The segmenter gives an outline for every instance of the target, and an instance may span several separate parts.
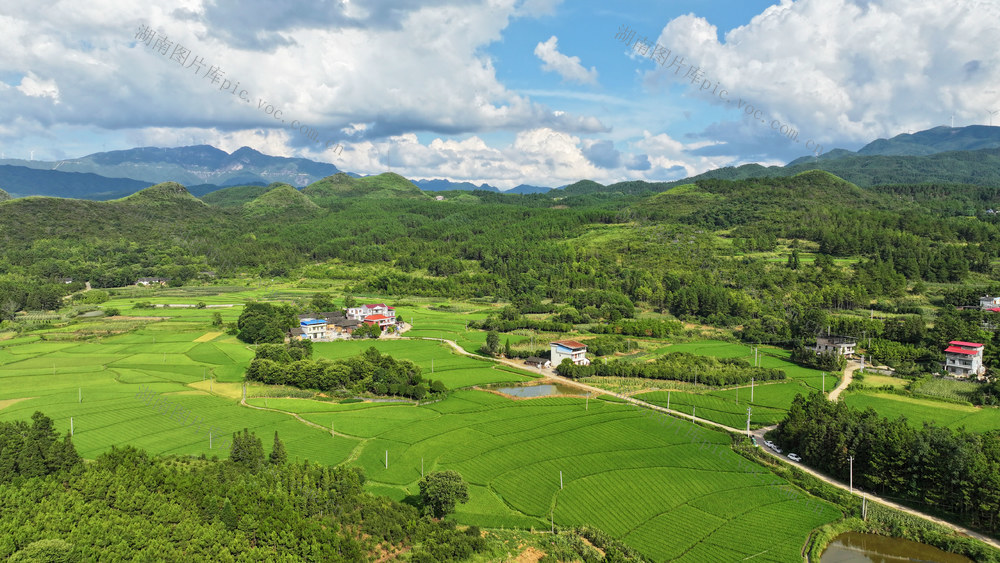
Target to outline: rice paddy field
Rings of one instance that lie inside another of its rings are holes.
[[[697,417],[736,428],[744,428],[747,420],[747,407],[751,408],[750,419],[752,428],[775,425],[782,420],[796,395],[801,394],[806,395],[822,389],[829,391],[836,387],[839,380],[838,374],[827,374],[794,364],[788,358],[790,352],[776,348],[760,346],[760,366],[784,370],[788,378],[784,381],[755,384],[751,394],[750,385],[718,390],[696,392],[677,390],[670,391],[662,390],[636,394],[635,398],[662,406],[687,413],[694,413]],[[752,363],[754,359],[753,347],[744,344],[708,340],[695,342],[669,345],[653,350],[651,354],[659,355],[675,352],[685,352],[693,354],[721,358],[740,358]],[[669,388],[672,382],[658,380],[657,385]]]
[[[310,400],[288,400],[277,405],[300,413],[303,418],[323,427],[333,427],[338,435],[327,440],[355,443],[349,462],[363,467],[371,490],[399,499],[416,494],[421,471],[454,469],[470,484],[470,502],[459,507],[454,517],[458,522],[494,528],[505,527],[548,529],[553,522],[560,526],[587,524],[597,526],[658,561],[694,561],[737,560],[756,555],[755,560],[784,561],[799,559],[802,545],[812,527],[840,518],[840,510],[795,491],[764,469],[746,462],[730,449],[728,435],[610,401],[558,397],[517,401],[484,391],[458,391],[447,400],[427,406],[328,405],[325,411]]]
[[[306,399],[252,398],[240,405],[242,374],[254,350],[211,325],[211,313],[219,311],[229,323],[240,314],[235,291],[216,295],[169,295],[155,298],[169,304],[203,301],[237,305],[224,308],[163,308],[143,310],[144,320],[131,319],[127,333],[114,329],[119,320],[99,318],[20,336],[0,334],[0,420],[27,419],[38,409],[50,416],[61,433],[73,429],[73,441],[83,456],[91,459],[115,445],[131,444],[157,454],[228,456],[227,438],[246,427],[265,441],[277,430],[293,459],[363,467],[371,491],[400,499],[414,495],[422,472],[446,469],[458,470],[470,485],[470,500],[452,516],[457,522],[495,528],[545,529],[580,524],[597,526],[658,561],[797,560],[811,529],[842,517],[839,509],[813,498],[731,450],[729,435],[613,401],[558,397],[516,400],[467,386],[531,380],[531,373],[455,354],[443,342],[392,338],[378,341],[316,343],[314,356],[332,358],[351,356],[373,344],[384,353],[416,362],[428,377],[442,380],[455,391],[445,400],[420,406],[407,403],[343,403]],[[457,339],[467,348],[478,348],[485,333],[465,330],[465,320],[479,313],[437,311],[413,305],[414,336]],[[754,390],[763,418],[769,403],[779,404],[788,392]],[[719,403],[719,416],[727,415],[729,390],[692,399]],[[131,296],[108,302],[130,316]]]

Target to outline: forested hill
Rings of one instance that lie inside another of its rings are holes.
[[[310,265],[332,261],[366,268],[350,285],[358,292],[489,297],[521,303],[528,312],[546,300],[571,304],[577,312],[589,310],[588,318],[614,320],[636,304],[722,325],[770,317],[768,333],[784,339],[793,327],[797,301],[804,307],[841,306],[900,296],[910,282],[956,282],[991,272],[1000,250],[997,214],[986,214],[977,187],[968,187],[967,200],[950,198],[948,189],[936,189],[939,199],[912,197],[922,186],[898,185],[880,192],[861,188],[825,172],[813,171],[791,177],[700,181],[647,197],[621,190],[611,193],[505,195],[483,191],[467,192],[462,201],[436,201],[396,174],[360,179],[338,174],[299,191],[279,184],[260,194],[254,187],[233,191],[223,205],[207,205],[176,184],[162,184],[118,201],[100,202],[47,198],[14,199],[0,204],[0,238],[5,250],[0,266],[0,301],[13,311],[53,304],[72,287],[56,283],[62,277],[91,281],[95,287],[126,286],[139,277],[159,276],[181,284],[207,269],[225,275],[300,275]],[[978,200],[978,218],[940,213],[946,205],[970,205]],[[813,266],[799,268],[799,248],[819,254]],[[835,266],[834,257],[850,259],[851,267]],[[779,252],[777,260],[753,256]]]
[[[878,139],[861,148],[855,153],[842,150],[829,151],[818,158],[837,158],[850,155],[920,156],[953,151],[974,151],[982,149],[1000,148],[1000,127],[974,125],[963,127],[949,127],[941,126],[920,132],[899,134],[889,139]],[[798,164],[794,160],[791,164]]]

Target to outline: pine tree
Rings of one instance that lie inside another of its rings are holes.
[[[273,447],[269,457],[269,460],[272,465],[284,465],[287,460],[287,453],[282,441],[279,439],[278,432],[275,431]]]
[[[239,522],[239,518],[234,507],[229,499],[226,498],[222,509],[219,516],[220,520],[226,525],[229,530],[235,530],[238,526]]]
[[[256,435],[251,433],[245,428],[242,434],[238,433],[234,433],[230,454],[230,461],[243,465],[255,472],[263,467],[265,459],[261,440]]]

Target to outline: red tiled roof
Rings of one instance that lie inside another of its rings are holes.
[[[980,343],[974,343],[959,341],[952,341],[948,343],[956,346],[977,347],[981,347],[984,345]]]
[[[966,349],[952,346],[945,349],[945,353],[952,353],[968,355],[978,355],[978,352],[971,350]]]
[[[555,344],[563,346],[572,349],[579,349],[586,348],[586,345],[576,341],[570,340],[564,340],[560,341],[555,341],[550,344]]]
[[[364,305],[365,307],[370,309],[378,307],[385,307],[385,305],[380,303],[378,304],[368,304]]]
[[[368,316],[363,320],[368,321],[375,321],[386,320],[390,318],[383,315],[378,314],[376,315],[370,315]]]

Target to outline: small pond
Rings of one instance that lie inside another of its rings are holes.
[[[971,563],[972,559],[959,555],[946,552],[932,546],[903,539],[853,532],[848,532],[834,538],[822,555],[820,563],[863,563],[876,562],[883,563],[906,562],[962,563]]]
[[[529,398],[556,395],[563,395],[586,396],[586,392],[578,388],[559,384],[541,384],[528,386],[506,387],[497,389],[498,392],[515,397],[524,398]]]

